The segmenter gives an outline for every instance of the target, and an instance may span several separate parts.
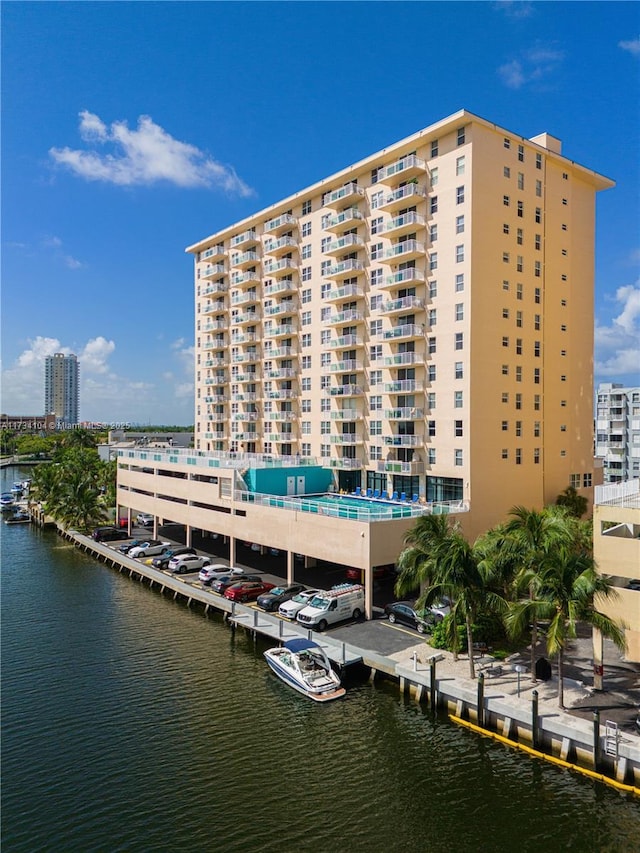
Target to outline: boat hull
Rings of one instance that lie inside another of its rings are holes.
[[[298,692],[317,702],[326,702],[345,696],[346,690],[338,684],[320,688],[314,689],[296,677],[296,674],[281,664],[277,658],[265,651],[264,656],[271,670],[286,684]]]

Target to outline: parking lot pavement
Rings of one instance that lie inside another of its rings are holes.
[[[339,626],[326,632],[331,637],[386,656],[402,651],[419,643],[424,642],[424,638],[416,632],[396,625],[392,626],[385,617],[376,619]]]

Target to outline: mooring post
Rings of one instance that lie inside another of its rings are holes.
[[[479,726],[484,726],[484,673],[480,672],[478,677],[477,692],[477,718]]]
[[[342,644],[342,663],[343,667],[346,662],[346,644],[344,641]]]
[[[283,634],[283,627],[284,623],[281,621],[283,620],[279,620],[279,637],[282,638]]]
[[[595,710],[593,716],[593,757],[594,769],[597,773],[599,769],[600,763],[600,714],[599,710]]]
[[[538,726],[539,726],[538,695],[538,691],[533,689],[532,694],[532,744],[534,749],[538,749],[539,745],[539,731]]]
[[[436,665],[437,661],[435,656],[430,657],[430,703],[432,710],[435,710],[436,704]]]

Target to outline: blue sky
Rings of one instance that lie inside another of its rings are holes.
[[[43,411],[43,358],[54,351],[75,352],[81,359],[81,419],[184,424],[193,423],[193,271],[184,247],[464,107],[526,138],[546,131],[562,139],[566,156],[616,180],[616,188],[599,194],[597,210],[596,322],[596,381],[640,382],[640,177],[640,6],[634,3],[468,2],[45,3],[2,3],[2,412],[35,414]]]

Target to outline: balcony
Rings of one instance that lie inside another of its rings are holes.
[[[378,209],[390,211],[404,207],[411,204],[423,201],[426,197],[426,192],[424,187],[414,183],[409,183],[386,194],[379,205]]]
[[[227,419],[227,415],[224,413],[216,413],[212,414],[208,414],[204,416],[204,420],[208,422],[219,423],[224,423]]]
[[[383,436],[383,445],[391,447],[401,447],[405,448],[410,447],[424,447],[425,439],[424,435],[404,435],[396,434]]]
[[[331,412],[331,420],[342,422],[362,421],[364,416],[362,412],[354,409],[342,409],[337,411]]]
[[[280,325],[275,325],[264,330],[264,338],[275,339],[297,335],[297,329],[295,325],[291,324],[284,324]]]
[[[227,366],[228,362],[225,356],[218,356],[218,357],[206,359],[203,363],[202,366],[206,368],[214,368]]]
[[[288,300],[284,300],[277,304],[269,306],[264,308],[264,315],[270,317],[290,315],[296,313],[298,308],[297,301],[298,300],[290,299]]]
[[[231,435],[231,439],[234,440],[246,442],[252,442],[256,441],[260,439],[260,434],[252,431],[247,432],[233,433]]]
[[[424,310],[425,306],[425,300],[415,296],[407,296],[394,300],[390,300],[380,305],[379,312],[385,316],[389,316],[411,310]]]
[[[423,408],[407,407],[394,408],[396,409],[385,410],[385,419],[391,421],[409,421],[422,420],[424,417],[424,412]]]
[[[233,255],[231,259],[231,265],[235,267],[243,269],[254,265],[260,262],[260,255],[255,251],[246,251],[244,253]]]
[[[406,233],[410,233],[420,229],[426,228],[426,218],[412,211],[390,219],[385,225],[385,234],[389,236],[401,236]]]
[[[333,457],[322,461],[322,464],[328,464],[330,468],[349,470],[357,470],[363,468],[363,460],[359,458],[337,458]]]
[[[265,441],[269,441],[273,443],[288,443],[297,442],[297,436],[291,433],[269,433],[264,436]]]
[[[415,324],[402,324],[389,329],[383,330],[377,334],[376,338],[380,341],[387,341],[418,339],[423,338],[425,333],[424,326]]]
[[[206,341],[202,346],[202,350],[220,350],[225,349],[226,345],[223,335],[219,337],[217,337],[210,341]]]
[[[228,377],[226,373],[222,373],[214,376],[205,378],[204,384],[208,386],[221,386],[226,385],[228,381]]]
[[[265,421],[292,422],[297,420],[297,413],[290,411],[277,411],[275,412],[265,413],[264,417]]]
[[[200,291],[200,296],[211,296],[228,292],[228,284],[223,282],[215,282]]]
[[[322,219],[322,226],[324,230],[331,231],[339,231],[343,229],[356,227],[364,222],[364,217],[362,213],[355,208],[351,208],[336,215],[332,216],[328,215]]]
[[[289,236],[285,236],[275,240],[271,239],[266,240],[264,246],[264,253],[277,257],[297,249],[298,247],[298,242],[293,238]]]
[[[260,380],[260,375],[258,371],[247,371],[249,372],[241,373],[239,372],[235,374],[232,373],[231,379],[231,383],[239,383],[243,384],[250,383],[254,383]]]
[[[234,353],[233,352],[231,360],[233,364],[256,364],[262,361],[261,355],[257,352],[253,351],[248,351],[250,352]]]
[[[206,279],[213,278],[217,276],[226,275],[227,273],[224,264],[220,263],[208,266],[204,269],[200,271],[200,279]]]
[[[346,253],[350,251],[357,250],[364,247],[364,240],[359,236],[355,234],[347,234],[331,242],[324,250],[325,255],[338,255]]]
[[[231,345],[242,345],[254,343],[259,340],[259,336],[254,332],[246,332],[241,334],[233,334],[231,337]]]
[[[227,439],[224,432],[204,432],[204,438],[211,440],[216,440],[221,446]],[[222,449],[222,446],[216,447],[217,451],[218,450]]]
[[[346,360],[337,362],[330,365],[330,369],[331,373],[336,373],[359,372],[364,370],[364,363],[351,359]]]
[[[207,332],[214,330],[225,330],[228,326],[228,322],[225,320],[210,320],[202,324],[201,331]]]
[[[326,326],[338,325],[364,322],[364,313],[351,309],[331,315],[328,319],[323,321],[323,325]]]
[[[364,346],[364,340],[356,335],[350,334],[348,335],[344,335],[330,340],[329,345],[331,349],[341,349],[355,347],[360,347]]]
[[[227,310],[226,304],[222,301],[217,301],[215,302],[209,302],[202,306],[201,314],[216,314],[221,313]]]
[[[363,436],[353,433],[344,433],[336,435],[330,435],[330,443],[333,444],[345,446],[354,446],[359,444],[363,444],[364,440]]]
[[[277,389],[279,390],[272,391],[265,393],[265,398],[269,400],[295,400],[298,396],[296,391],[292,389]]]
[[[273,359],[296,357],[298,353],[295,347],[289,346],[283,346],[281,347],[276,347],[269,349],[265,349],[264,354],[264,360]]]
[[[298,289],[297,285],[293,281],[283,280],[264,286],[264,292],[265,296],[271,296],[290,293],[297,293]]]
[[[352,259],[346,259],[348,260],[341,261],[328,269],[323,275],[326,278],[331,278],[338,279],[362,272],[364,270],[364,266],[362,262]]]
[[[231,420],[238,422],[256,422],[259,418],[259,412],[242,412],[240,413],[234,413]]]
[[[398,380],[388,383],[384,383],[383,388],[384,392],[388,394],[424,393],[424,382],[419,380],[411,379],[406,379],[404,380]]]
[[[230,245],[232,249],[238,248],[245,245],[258,242],[257,234],[253,228],[231,238]]]
[[[383,263],[395,263],[413,259],[423,256],[425,252],[425,248],[424,244],[412,239],[396,243],[385,251],[385,257],[381,259]]]
[[[419,365],[424,367],[425,357],[425,353],[407,352],[397,353],[384,358],[383,363],[385,367],[400,367],[406,365]]]
[[[424,461],[418,461],[406,462],[402,461],[388,460],[386,461],[377,461],[377,471],[383,473],[391,473],[413,475],[424,474]]]
[[[212,391],[210,390],[208,396],[204,397],[204,401],[208,403],[213,403],[219,405],[227,401],[224,390]]]
[[[266,222],[264,228],[264,232],[275,236],[279,235],[283,232],[297,227],[297,220],[292,214],[284,213],[277,217]]]
[[[258,394],[255,392],[236,392],[231,395],[231,400],[234,402],[254,402],[258,400]]]
[[[199,253],[199,261],[207,261],[212,262],[225,257],[226,255],[225,249],[223,244],[219,244],[209,248]]]
[[[231,321],[233,325],[238,326],[255,324],[260,321],[260,314],[256,311],[251,311],[247,312],[242,312],[231,316]]]
[[[325,301],[332,302],[336,302],[353,298],[362,298],[364,295],[363,289],[355,284],[349,284],[335,290],[330,291],[327,295]]]
[[[285,368],[275,368],[265,371],[265,378],[270,379],[281,379],[296,378],[298,375],[298,371],[296,368],[289,367]]]
[[[252,304],[256,303],[260,301],[258,294],[254,291],[248,291],[244,293],[234,294],[231,299],[232,306],[238,306]]]
[[[264,267],[264,275],[267,276],[279,277],[298,271],[298,263],[289,258],[284,258],[278,261],[270,263],[265,262]]]
[[[341,385],[330,387],[325,390],[325,395],[331,397],[346,397],[359,396],[363,394],[363,387],[356,385],[349,384],[347,385]]]
[[[426,172],[427,166],[425,161],[413,154],[402,157],[388,166],[381,167],[378,171],[378,182],[384,182],[399,175],[404,179],[409,179]]]
[[[250,271],[240,274],[233,274],[231,282],[233,287],[241,289],[250,286],[259,284],[261,280],[259,274],[254,271]]]
[[[364,190],[358,186],[355,182],[349,182],[343,186],[329,192],[324,195],[323,204],[324,207],[332,207],[339,205],[349,200],[358,200],[364,196]]]
[[[386,277],[375,286],[379,289],[390,289],[397,287],[405,286],[409,284],[425,284],[425,274],[416,268],[411,267],[409,268],[400,270]]]

